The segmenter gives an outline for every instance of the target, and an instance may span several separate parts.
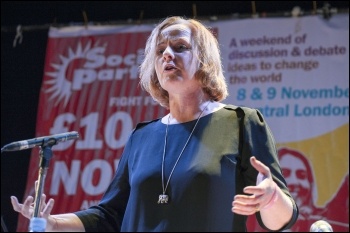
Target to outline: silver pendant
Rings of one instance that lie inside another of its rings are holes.
[[[159,204],[167,204],[169,199],[168,195],[163,194],[159,195],[158,205]]]

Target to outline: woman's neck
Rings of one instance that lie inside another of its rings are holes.
[[[188,105],[184,104],[180,106],[178,105],[174,105],[174,106],[170,108],[170,113],[163,118],[162,121],[163,123],[167,124],[169,119],[169,124],[174,124],[188,122],[194,120],[199,118],[197,117],[202,117],[216,111],[220,109],[225,105],[223,104],[218,102],[207,100],[202,102],[195,105]]]

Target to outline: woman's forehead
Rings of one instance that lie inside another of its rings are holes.
[[[164,29],[160,32],[159,38],[160,42],[162,40],[170,39],[186,38],[190,38],[192,33],[191,30],[191,29],[188,25],[184,24],[174,24],[176,25],[172,25]]]

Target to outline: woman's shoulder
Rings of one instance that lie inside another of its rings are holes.
[[[258,110],[254,108],[245,106],[238,106],[231,104],[226,104],[224,108],[231,110],[239,111],[243,111],[245,115],[248,115],[253,114],[257,112],[258,112]]]
[[[237,116],[245,118],[245,122],[250,121],[264,122],[264,117],[262,113],[256,108],[245,106],[237,106],[232,104],[228,104],[224,107],[229,110],[233,110],[237,112]]]
[[[137,123],[133,131],[133,132],[142,130],[146,129],[146,130],[150,127],[158,127],[162,124],[159,124],[161,118],[156,118],[156,119],[145,121],[141,121]]]

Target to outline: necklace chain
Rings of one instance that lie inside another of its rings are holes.
[[[158,196],[160,197],[159,198],[158,203],[164,204],[162,203],[168,203],[168,195],[165,194],[166,191],[173,173],[188,143],[196,127],[198,122],[199,122],[200,118],[204,112],[207,108],[210,102],[206,105],[206,106],[201,112],[198,118],[197,119],[195,124],[187,140],[178,157],[171,171],[168,179],[165,186],[164,181],[165,177],[164,176],[164,166],[166,150],[167,142],[168,129],[170,118],[170,113],[169,115],[167,125],[166,127],[165,140],[163,152],[162,161],[162,184],[163,194]]]

